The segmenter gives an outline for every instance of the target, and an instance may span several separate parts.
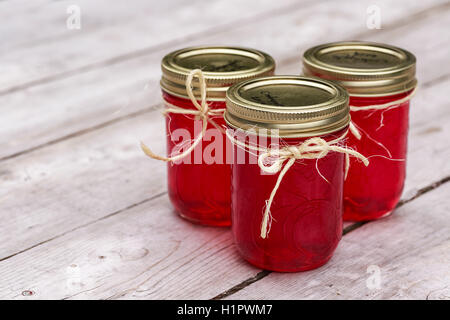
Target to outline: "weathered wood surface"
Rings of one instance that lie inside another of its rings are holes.
[[[142,155],[138,147],[138,140],[143,139],[156,148],[157,152],[163,152],[162,140],[163,136],[162,118],[157,110],[146,114],[134,116],[110,126],[93,131],[87,135],[81,135],[55,145],[46,147],[26,155],[5,161],[1,165],[7,193],[4,197],[3,205],[8,208],[7,212],[17,221],[17,225],[27,228],[16,233],[29,237],[42,237],[42,228],[46,228],[49,238],[67,229],[58,224],[59,220],[53,217],[57,214],[67,226],[74,226],[74,219],[79,219],[69,210],[60,210],[62,204],[72,207],[70,203],[74,200],[77,205],[74,209],[89,210],[91,217],[100,217],[124,208],[128,205],[142,201],[164,187],[164,179],[155,173],[163,172],[164,165],[155,161],[148,161]],[[431,93],[425,96],[428,90],[420,90],[414,105],[423,105],[422,101],[433,99],[441,99],[434,103],[412,108],[412,131],[415,130],[415,114],[419,115],[418,119],[423,120],[421,109],[429,107],[435,109],[434,105],[441,101],[445,103],[445,96]],[[67,204],[64,197],[54,204],[41,203],[49,201],[46,190],[41,188],[44,184],[49,188],[54,188],[68,195]],[[3,242],[4,248],[9,248],[10,252],[1,251],[3,257],[31,246],[35,242],[34,238],[26,245],[21,244],[22,237],[16,238],[13,242],[19,247],[12,247],[10,243]],[[428,46],[422,46],[429,37],[422,31],[419,43],[414,46],[414,52],[424,59],[429,55]],[[32,215],[39,215],[39,224],[28,231],[29,225],[21,221],[22,216],[29,222]],[[439,179],[421,179],[421,184],[414,184],[414,187],[423,187]],[[85,195],[92,195],[88,199],[100,198],[98,202],[80,201]],[[143,172],[154,173],[145,181],[138,178]],[[24,205],[17,205],[15,198],[17,194],[22,194]],[[412,23],[420,31],[418,25],[425,25],[430,22],[426,19]],[[120,162],[121,166],[117,167],[117,159],[121,158],[124,153],[130,162]],[[423,177],[434,177],[442,172],[433,170],[433,172],[425,173]],[[52,181],[56,176],[72,182],[61,186],[61,180]],[[127,191],[120,197],[110,197],[121,190]],[[30,180],[31,176],[36,182],[23,184],[23,180]],[[129,189],[125,189],[122,179],[127,179]],[[426,115],[441,115],[436,112],[425,112]],[[91,182],[96,181],[101,176],[102,184]],[[412,174],[422,173],[424,170],[415,170]],[[85,224],[85,218],[79,217],[81,224]],[[96,156],[91,156],[94,150],[98,150]],[[114,162],[110,164],[103,159],[109,159]],[[49,227],[54,224],[58,225],[55,229]],[[49,210],[56,206],[55,213]],[[443,20],[434,16],[432,20]],[[117,192],[113,186],[120,186]],[[82,193],[87,187],[89,192]],[[102,205],[96,210],[97,203]],[[439,69],[439,64],[432,70]],[[34,172],[39,172],[36,179]],[[104,195],[105,189],[110,191]],[[42,173],[48,176],[38,176]],[[85,179],[91,176],[92,180]],[[147,185],[154,189],[149,190]],[[412,138],[413,143],[417,139]]]
[[[425,218],[418,213],[409,217],[405,210],[415,210],[435,193],[445,199],[446,184],[426,196],[422,193],[448,180],[450,173],[449,157],[448,100],[444,94],[449,85],[448,68],[441,67],[447,62],[449,36],[443,36],[450,19],[448,3],[438,1],[414,3],[408,2],[379,2],[384,14],[382,30],[365,30],[365,10],[370,3],[343,1],[327,3],[307,2],[301,4],[286,2],[276,9],[268,4],[252,16],[236,16],[231,20],[197,22],[191,31],[200,33],[201,39],[184,37],[178,25],[166,36],[148,40],[138,24],[149,23],[141,14],[130,22],[131,9],[115,7],[112,12],[116,20],[111,26],[107,19],[91,24],[92,32],[74,36],[84,43],[74,65],[63,63],[45,67],[42,74],[34,73],[39,64],[30,63],[26,68],[30,73],[21,73],[6,83],[7,92],[0,94],[0,103],[5,112],[1,119],[0,164],[0,213],[4,222],[0,227],[0,298],[210,298],[226,293],[223,297],[236,291],[233,287],[256,276],[257,282],[229,297],[263,297],[274,276],[281,277],[295,297],[336,298],[325,288],[311,289],[308,294],[299,294],[309,274],[285,275],[267,275],[243,262],[235,252],[228,230],[194,226],[179,219],[173,213],[165,194],[165,168],[163,164],[145,159],[137,146],[142,138],[158,152],[163,152],[163,122],[159,110],[159,59],[168,51],[184,45],[226,42],[260,48],[274,55],[279,62],[278,73],[299,73],[301,52],[314,43],[354,38],[389,42],[409,49],[417,55],[420,90],[413,102],[406,188],[403,199],[412,201],[399,210],[400,214],[388,220],[369,224],[346,235],[323,280],[335,279],[344,297],[353,297],[366,292],[352,282],[338,281],[343,256],[367,256],[365,242],[356,247],[346,244],[347,239],[393,239],[394,244],[405,240],[399,229]],[[16,29],[24,38],[11,40],[11,52],[30,60],[32,54],[43,65],[51,62],[56,47],[67,54],[76,44],[48,26],[48,34],[33,35],[33,31],[17,24]],[[437,279],[444,274],[438,270],[446,264],[411,256],[403,260],[412,265],[410,274],[398,273],[387,275],[395,284],[423,280],[418,294],[407,291],[403,297],[420,297],[427,290],[440,292],[436,281],[428,281],[419,269],[426,264],[436,266],[433,276]],[[57,24],[59,9],[47,15],[41,6],[31,6],[25,11],[32,15],[39,7],[41,19]],[[358,297],[376,298],[386,297],[397,289],[394,284],[389,290]],[[176,13],[189,16],[189,3],[178,1]],[[443,235],[440,229],[423,244],[428,248]],[[396,254],[388,243],[383,242],[387,259]],[[445,204],[430,207],[430,214],[439,215]],[[116,39],[100,37],[117,31],[123,36]],[[438,227],[443,220],[429,220],[429,227]],[[145,28],[155,28],[165,20],[161,18]],[[41,42],[50,39],[45,47],[33,41],[37,36]],[[353,268],[368,268],[361,259]],[[22,291],[32,290],[34,295],[23,297]],[[379,222],[394,225],[377,229]],[[163,8],[155,10],[161,16],[168,10]],[[386,271],[394,265],[380,264]],[[137,1],[144,11],[145,2]],[[137,32],[127,39],[131,29]],[[365,270],[358,279],[366,278]],[[100,12],[101,6],[91,8]]]
[[[259,2],[233,0],[205,1],[198,0],[192,1],[181,0],[163,1],[159,3],[150,3],[144,0],[134,0],[132,4],[126,1],[117,1],[112,5],[109,0],[47,1],[38,3],[21,1],[4,5],[5,9],[0,15],[3,23],[9,27],[2,29],[1,37],[7,40],[1,46],[6,50],[0,51],[0,61],[8,61],[8,71],[0,74],[0,92],[8,92],[21,89],[128,60],[155,52],[168,50],[182,41],[216,34],[232,27],[237,22],[246,24],[256,20],[264,19],[270,15],[309,6],[313,1],[282,0],[275,3],[269,0],[263,0]],[[65,21],[69,16],[66,11],[68,7],[74,5],[79,6],[81,14],[81,28],[76,30],[68,29]],[[240,8],[229,15],[231,8]]]
[[[301,71],[300,53],[310,46],[322,41],[357,38],[364,39],[378,32],[386,33],[384,29],[377,31],[365,29],[365,11],[370,2],[357,2],[345,0],[337,7],[320,2],[284,11],[279,14],[256,20],[246,19],[239,23],[201,37],[177,42],[163,48],[116,63],[112,63],[67,77],[33,86],[10,94],[0,95],[0,105],[4,106],[3,124],[0,128],[0,159],[13,156],[60,140],[60,139],[129,115],[146,111],[150,107],[160,102],[159,82],[160,74],[160,60],[164,54],[179,47],[197,44],[214,44],[228,42],[235,44],[259,48],[272,54],[279,62],[280,72],[297,73]],[[401,2],[390,5],[386,4],[384,23],[389,24],[413,22],[417,19],[407,20],[410,15],[419,13],[418,21],[430,11],[434,14],[446,9],[448,5],[435,1],[425,2]],[[57,69],[56,73],[65,73],[72,63],[68,62]],[[116,47],[121,48],[127,44],[118,42]],[[29,133],[25,136],[20,134],[24,129]],[[96,46],[103,47],[103,42]],[[96,51],[92,49],[84,51]]]
[[[367,224],[351,232],[345,236],[330,263],[319,269],[299,274],[286,275],[273,273],[227,298],[234,299],[400,299],[450,299],[450,216],[450,184],[447,183],[398,209],[391,217]],[[378,273],[380,277],[379,287],[373,277]]]

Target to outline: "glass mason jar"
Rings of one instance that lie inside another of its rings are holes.
[[[349,138],[349,146],[370,158],[370,166],[366,168],[356,161],[351,160],[349,173],[344,186],[344,221],[364,221],[376,219],[389,215],[397,204],[402,194],[406,171],[407,141],[409,122],[409,101],[416,86],[415,69],[416,59],[410,52],[389,45],[364,42],[339,42],[316,46],[306,51],[303,56],[304,74],[317,76],[326,79],[337,81],[349,91],[352,123],[360,133],[360,138],[352,134]]]
[[[227,93],[227,107],[225,118],[228,128],[227,134],[234,147],[234,160],[232,165],[231,194],[232,234],[240,254],[251,263],[260,268],[282,272],[295,272],[316,268],[326,263],[331,257],[341,238],[342,231],[343,193],[345,154],[333,151],[322,153],[323,143],[342,146],[345,141],[349,120],[348,96],[345,89],[329,81],[316,78],[293,76],[273,76],[250,80],[232,86]],[[283,152],[289,152],[284,159]],[[271,173],[271,168],[278,168]]]
[[[225,158],[225,137],[222,130],[225,125],[222,112],[211,116],[207,124],[206,132],[202,140],[189,155],[175,162],[168,162],[168,191],[170,199],[177,212],[183,217],[193,222],[206,225],[217,226],[230,226],[230,167]],[[225,110],[225,93],[229,86],[240,81],[260,76],[273,74],[275,66],[274,60],[268,55],[259,51],[245,48],[233,47],[194,47],[180,50],[170,53],[162,59],[162,74],[161,85],[163,98],[168,109],[179,108],[183,110],[197,110],[187,93],[186,84],[189,73],[195,69],[200,69],[204,77],[206,85],[206,102],[210,110]],[[195,115],[169,111],[166,115],[167,149],[168,155],[180,153],[180,145],[189,146],[202,131],[202,121]],[[194,78],[192,84],[194,97],[201,101],[199,78]],[[211,147],[213,143],[219,146],[220,151]]]

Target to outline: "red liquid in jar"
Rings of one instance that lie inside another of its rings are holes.
[[[194,153],[202,154],[205,149],[211,141],[202,140],[202,145],[198,145],[188,157],[190,157],[190,163],[168,164],[168,191],[171,202],[181,216],[191,221],[201,224],[213,226],[227,226],[231,225],[230,216],[230,165],[225,162],[225,150],[226,146],[224,133],[222,134],[223,148],[223,159],[222,163],[216,163],[208,164],[204,162],[202,157],[202,163],[198,164],[194,164]],[[195,139],[197,135],[194,131],[194,116],[171,113],[166,116],[167,150],[169,156],[174,148],[180,141],[173,141],[169,133],[180,128],[188,130],[192,139]],[[190,100],[173,96],[163,91],[163,98],[170,104],[183,108],[197,110]],[[209,102],[209,108],[214,109],[225,108],[225,102],[220,101],[216,102]],[[225,124],[223,117],[213,117],[214,121],[222,128]],[[208,123],[208,129],[214,128],[213,124]]]
[[[281,183],[271,207],[271,212],[273,219],[270,231],[264,240],[260,236],[262,219],[266,201],[275,185],[279,173],[272,175],[262,174],[258,164],[237,164],[237,147],[234,146],[234,162],[232,166],[231,192],[232,202],[232,231],[237,248],[245,259],[259,268],[282,272],[290,272],[303,271],[316,268],[324,264],[330,259],[342,236],[343,189],[344,175],[344,154],[331,152],[325,157],[318,160],[318,167],[321,173],[329,182],[325,181],[318,173],[316,169],[316,160],[306,159],[298,161],[288,170]],[[325,140],[331,140],[342,135],[346,130],[343,130],[330,135],[322,136]],[[298,145],[306,139],[283,139],[287,144]]]
[[[361,221],[377,219],[387,215],[394,209],[400,199],[404,184],[406,169],[407,140],[409,121],[409,100],[397,108],[362,111],[351,111],[352,121],[357,125],[362,137],[360,141],[350,134],[348,145],[370,159],[370,165],[366,167],[356,159],[350,158],[350,170],[344,185],[344,221]],[[385,97],[370,98],[366,97],[350,97],[350,105],[363,106],[386,103],[403,98],[411,91],[401,94]],[[390,158],[405,161],[396,161],[373,155],[380,155]],[[382,115],[384,126],[380,126]],[[384,147],[377,143],[381,143]]]

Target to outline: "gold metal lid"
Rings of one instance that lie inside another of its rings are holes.
[[[366,42],[358,42],[338,42],[321,45],[308,49],[304,54],[303,58],[304,74],[309,75],[319,76],[327,79],[339,81],[341,85],[347,89],[351,96],[383,96],[396,94],[411,90],[417,85],[417,81],[415,77],[415,70],[416,60],[414,55],[407,51],[393,46],[382,44]]]
[[[191,70],[196,69],[201,69],[204,73],[207,86],[207,94],[208,100],[224,100],[226,91],[229,87],[235,83],[252,78],[273,74],[275,63],[272,57],[263,52],[251,49],[238,47],[192,47],[175,51],[166,55],[163,59],[161,64],[163,75],[161,81],[161,86],[164,91],[177,96],[187,97],[185,85],[186,78]],[[194,86],[194,95],[200,94],[197,86],[196,88],[197,79],[195,79]]]
[[[333,82],[313,77],[291,76],[270,76],[245,81],[234,85],[227,90],[226,99],[227,108],[224,116],[225,120],[230,127],[247,131],[253,129],[260,134],[264,134],[260,129],[267,129],[267,135],[277,135],[277,133],[270,130],[277,129],[279,137],[304,137],[322,135],[337,131],[346,127],[350,120],[348,102],[348,95],[344,88]]]

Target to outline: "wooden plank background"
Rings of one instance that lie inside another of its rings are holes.
[[[0,298],[8,299],[159,299],[220,299],[273,298],[366,299],[389,298],[450,299],[450,239],[449,226],[450,132],[447,125],[450,120],[447,92],[450,82],[448,63],[450,5],[449,1],[293,1],[192,1],[175,0],[157,4],[142,0],[127,1],[27,1],[0,1],[1,36],[0,55],[0,203]],[[294,274],[280,274],[259,270],[244,262],[237,254],[228,229],[195,226],[180,219],[174,214],[166,195],[165,165],[145,158],[139,148],[139,141],[144,140],[158,152],[164,152],[164,132],[159,85],[161,57],[166,53],[181,47],[206,44],[244,45],[266,51],[277,59],[277,74],[300,74],[301,54],[308,47],[323,42],[352,39],[368,40],[394,44],[412,51],[418,58],[419,90],[412,103],[407,182],[399,209],[390,218],[365,224],[346,224],[346,234],[331,262],[318,270]],[[381,8],[382,29],[370,30],[366,28],[367,7],[374,4]],[[67,7],[74,3],[81,8],[81,30],[67,30]],[[370,264],[379,267],[382,281],[379,289],[369,290],[366,284]]]

